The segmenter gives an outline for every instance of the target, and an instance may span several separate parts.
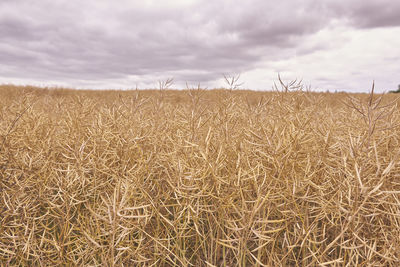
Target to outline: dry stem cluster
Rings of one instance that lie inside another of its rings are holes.
[[[389,106],[385,97],[379,102],[362,100],[364,96],[353,96],[347,103],[343,95],[285,91],[265,93],[245,91],[192,89],[185,91],[164,90],[169,84],[160,84],[160,90],[148,91],[106,92],[32,89],[4,86],[0,88],[0,261],[3,266],[301,266],[398,266],[400,262],[400,178],[399,153],[400,149],[399,110],[394,103]],[[372,112],[382,106],[377,116]],[[382,110],[387,116],[379,115]]]

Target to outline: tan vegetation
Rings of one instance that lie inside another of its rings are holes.
[[[165,84],[160,83],[160,90],[146,91],[81,91],[5,86],[0,87],[0,261],[3,266],[400,266],[400,168],[399,164],[400,140],[400,112],[390,94],[380,100],[375,96],[301,92],[284,89],[279,92],[258,92],[234,90],[207,90],[195,89],[183,91],[166,90]]]

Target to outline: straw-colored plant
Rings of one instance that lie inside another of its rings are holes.
[[[400,262],[400,176],[399,155],[400,149],[399,108],[386,97],[353,95],[314,93],[290,89],[298,83],[286,84],[280,92],[257,92],[237,90],[202,90],[200,86],[184,91],[167,90],[172,82],[160,82],[160,90],[128,91],[81,91],[0,86],[0,266],[398,266]]]

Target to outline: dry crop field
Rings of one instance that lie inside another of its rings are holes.
[[[86,91],[0,86],[0,266],[400,266],[400,127],[400,111],[393,95],[375,96],[364,94],[355,95],[285,91],[265,92],[218,90]]]

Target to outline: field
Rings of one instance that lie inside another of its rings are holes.
[[[240,90],[210,90],[78,91],[63,89],[43,89],[28,87],[0,86],[0,266],[400,266],[400,110],[393,94],[382,96],[369,94],[319,93],[296,91],[257,92]]]

